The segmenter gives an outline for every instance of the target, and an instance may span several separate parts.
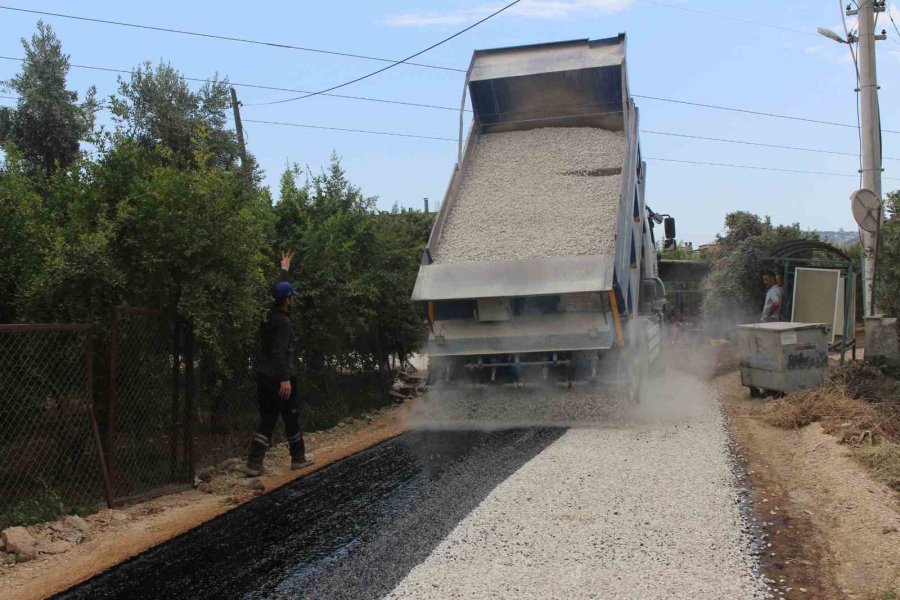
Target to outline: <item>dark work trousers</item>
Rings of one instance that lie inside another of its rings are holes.
[[[249,466],[257,468],[261,465],[265,454],[271,443],[272,436],[280,415],[284,422],[285,430],[289,446],[292,461],[304,461],[305,449],[299,422],[300,411],[299,407],[298,386],[295,378],[291,378],[291,397],[287,400],[281,400],[278,395],[281,382],[258,373],[257,383],[260,417],[260,423],[254,434],[249,451]]]

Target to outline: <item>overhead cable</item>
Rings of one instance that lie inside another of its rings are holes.
[[[767,148],[790,150],[843,156],[858,157],[858,153],[800,147],[732,139],[700,136],[673,132],[666,132],[643,129],[641,129],[641,134],[647,134],[667,136],[700,140],[736,144],[762,147]],[[897,158],[884,157],[885,160],[900,160]]]
[[[788,32],[811,36],[816,36],[817,34],[810,31],[795,29],[773,24],[736,17],[700,10],[686,6],[673,4],[656,0],[636,0],[639,2],[692,13],[756,26]]]
[[[741,108],[701,103],[663,97],[632,94],[632,97],[643,99],[717,110],[804,122],[816,124],[858,129],[858,125],[852,124],[828,121]],[[458,107],[435,105],[398,100],[349,95],[325,93],[320,93],[320,95],[346,99],[365,101],[389,104],[395,104],[450,111],[459,111]],[[302,93],[309,93],[303,90],[269,85],[229,82],[230,85],[247,88]],[[76,68],[124,74],[131,74],[131,70],[76,64],[71,64],[71,68]],[[184,80],[205,83],[211,82],[214,80],[182,76]],[[0,56],[0,60],[8,60],[22,62],[25,60],[18,57]],[[900,133],[900,131],[882,129],[884,133]],[[247,107],[263,105],[268,103],[244,104]]]
[[[286,49],[374,61],[393,63],[397,63],[397,60],[344,52],[334,51],[275,42],[185,30],[103,19],[60,13],[0,5],[0,9],[10,11],[89,22],[190,36]],[[465,69],[460,69],[429,64],[410,62],[406,60],[401,63],[411,66],[457,72],[465,72]]]
[[[401,105],[415,107],[426,108],[458,112],[460,108],[397,100],[328,93],[323,96],[380,103]],[[237,87],[297,93],[310,93],[305,90],[267,85],[232,82],[228,81],[229,85]],[[132,74],[132,70],[76,64],[69,64],[70,67],[75,68],[122,74]],[[211,83],[216,80],[191,77],[180,75],[183,80],[202,83]],[[24,62],[24,58],[4,56],[0,56],[0,60]]]
[[[333,91],[356,83],[379,74],[406,62],[431,50],[467,32],[521,2],[521,0],[514,0],[499,9],[470,25],[435,43],[401,60],[364,75],[319,91],[301,96],[276,101],[254,104],[257,105],[263,105],[278,104],[296,101]]]
[[[716,105],[693,102],[681,100],[635,94],[631,94],[634,98],[638,98],[671,103],[693,106],[697,107],[755,115],[817,124],[834,126],[857,129],[857,125],[853,124],[843,123],[807,118],[753,110]],[[885,133],[900,134],[900,131],[881,129]]]
[[[441,137],[402,133],[345,128],[296,123],[272,121],[252,119],[241,119],[244,122],[293,127],[315,129],[379,135],[432,140],[457,142],[456,138]]]
[[[695,165],[724,167],[753,170],[783,172],[787,173],[804,174],[855,178],[859,175],[828,172],[788,169],[772,167],[746,165],[709,162],[653,157],[643,157],[647,160],[651,160]],[[900,178],[885,177],[882,179],[895,180],[900,181]]]

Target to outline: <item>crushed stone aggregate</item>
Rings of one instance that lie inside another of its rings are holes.
[[[456,201],[449,214],[433,257],[436,263],[457,263],[500,260],[516,260],[540,257],[611,254],[614,247],[625,147],[624,133],[594,128],[569,128],[554,127],[480,135],[476,143],[476,148],[464,174]]]
[[[754,554],[723,417],[714,395],[701,384],[683,383],[661,387],[647,406],[637,410],[634,425],[613,428],[591,427],[573,428],[496,487],[386,598],[390,600],[456,598],[771,598]]]

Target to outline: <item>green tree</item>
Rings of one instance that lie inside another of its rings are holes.
[[[890,316],[900,316],[900,190],[895,190],[886,195],[887,218],[882,229],[882,242],[881,251],[878,262],[878,280],[876,289],[877,303],[881,311]]]
[[[78,93],[66,89],[66,81],[69,69],[69,56],[63,53],[61,43],[50,26],[39,21],[36,32],[29,41],[22,39],[25,56],[22,71],[1,85],[18,93],[16,108],[0,107],[0,142],[17,147],[31,172],[50,176],[59,168],[65,169],[75,161],[80,151],[80,142],[89,139],[93,130],[95,113],[98,107],[93,86],[88,91],[84,102],[78,104]]]
[[[816,233],[801,230],[799,223],[788,225],[773,225],[770,217],[761,218],[757,215],[744,211],[737,211],[726,215],[725,221],[726,233],[717,237],[717,247],[708,258],[713,264],[705,283],[706,293],[701,307],[706,326],[715,334],[723,334],[739,323],[754,322],[758,320],[765,293],[760,278],[761,269],[774,266],[764,261],[774,247],[783,242],[800,238],[817,239]]]
[[[375,209],[375,199],[367,196],[349,182],[335,155],[326,171],[301,183],[304,173],[297,165],[286,170],[281,179],[281,200],[275,208],[277,234],[281,243],[298,251],[291,274],[301,294],[301,314],[295,319],[300,347],[305,354],[304,364],[316,371],[326,365],[353,370],[371,369],[389,355],[406,356],[418,346],[424,333],[420,316],[409,300],[432,217],[421,213],[395,211],[389,214],[379,214]]]
[[[137,67],[127,79],[120,77],[118,95],[110,97],[110,107],[117,126],[117,134],[133,141],[145,149],[166,148],[171,154],[172,160],[179,165],[194,165],[196,142],[202,137],[212,166],[225,169],[235,167],[240,156],[238,141],[234,131],[226,128],[231,102],[228,80],[215,76],[193,92],[181,74],[169,64],[161,63],[155,67],[148,61]]]
[[[16,299],[24,273],[37,272],[40,266],[41,251],[50,244],[51,231],[45,225],[47,220],[42,199],[28,173],[29,167],[16,148],[10,148],[0,169],[0,323],[11,322],[17,318]]]

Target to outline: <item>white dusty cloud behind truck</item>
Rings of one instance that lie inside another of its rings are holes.
[[[438,381],[517,382],[546,379],[578,380],[600,378],[637,382],[660,357],[664,288],[658,278],[652,213],[644,204],[645,165],[641,160],[637,111],[628,92],[624,34],[612,39],[574,41],[475,51],[465,82],[475,117],[425,250],[412,298],[426,303],[430,329],[426,350],[431,359],[430,379]]]

